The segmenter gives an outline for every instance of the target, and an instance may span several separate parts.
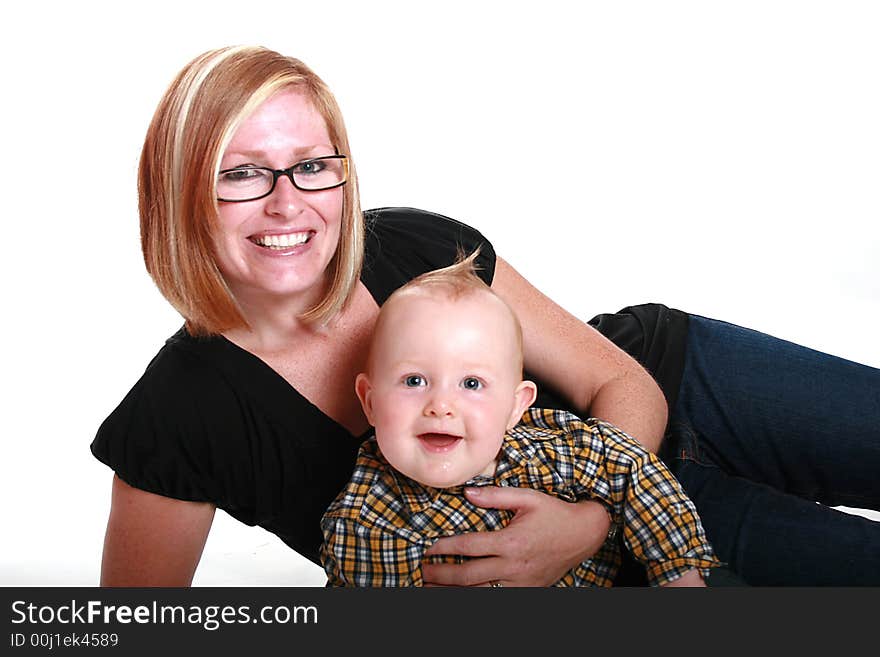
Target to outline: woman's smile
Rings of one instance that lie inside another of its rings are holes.
[[[307,244],[316,232],[308,229],[307,231],[294,232],[277,234],[278,233],[268,234],[254,235],[248,238],[252,242],[261,247],[274,251],[284,252],[286,254],[295,252],[295,247]]]

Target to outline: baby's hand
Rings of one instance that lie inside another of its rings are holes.
[[[678,578],[661,585],[664,587],[707,587],[698,569],[691,569]]]

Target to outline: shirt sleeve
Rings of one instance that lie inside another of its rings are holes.
[[[321,559],[328,578],[327,586],[362,587],[390,587],[423,586],[421,563],[426,548],[423,544],[410,541],[381,527],[365,525],[350,517],[326,517],[322,523],[325,539],[321,549]]]
[[[706,578],[710,568],[721,565],[716,558],[706,536],[695,507],[665,464],[629,436],[612,425],[596,419],[582,421],[575,416],[554,411],[551,419],[565,430],[573,445],[571,462],[574,470],[574,479],[581,490],[577,497],[589,497],[602,502],[610,512],[612,523],[609,539],[622,533],[624,543],[635,559],[646,567],[649,582],[654,585],[662,585],[679,577],[690,569],[698,568]]]
[[[662,461],[644,448],[634,439],[608,423],[595,421],[593,431],[603,443],[605,469],[608,480],[608,493],[614,507],[615,522],[622,525],[624,543],[638,561],[645,565],[649,582],[653,585],[661,585],[678,578],[690,569],[698,568],[704,578],[708,577],[709,569],[720,565],[709,543],[695,507],[678,482]]]
[[[417,209],[392,207],[365,211],[366,245],[362,279],[381,305],[394,290],[423,273],[451,265],[461,256],[467,256],[479,249],[477,261],[477,274],[490,286],[494,277],[496,255],[491,243],[480,232],[464,223],[442,215]]]
[[[253,504],[243,499],[242,492],[254,491],[252,458],[246,438],[248,432],[236,394],[223,378],[195,358],[167,344],[152,361],[140,379],[100,427],[91,445],[93,455],[114,470],[121,479],[133,487],[179,500],[209,502],[232,513],[243,522],[254,524],[252,516]]]
[[[401,510],[406,507],[395,494],[375,493],[373,489],[386,490],[381,484],[387,471],[378,453],[378,448],[375,440],[368,440],[361,444],[353,471],[347,484],[328,507],[321,520],[323,539],[320,551],[320,559],[327,575],[327,586],[360,587],[383,587],[422,586],[421,563],[426,547],[417,531],[399,522],[393,510]]]

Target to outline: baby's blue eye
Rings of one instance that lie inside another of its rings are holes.
[[[420,387],[426,385],[425,379],[420,375],[409,375],[405,377],[404,382],[407,387]]]
[[[478,390],[482,388],[483,384],[478,378],[474,377],[466,377],[462,382],[461,386],[468,390]]]

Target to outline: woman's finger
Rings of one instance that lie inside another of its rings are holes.
[[[465,489],[465,497],[477,507],[504,509],[515,511],[525,510],[532,507],[540,502],[540,496],[544,494],[533,489],[510,487],[483,486],[479,487],[469,487]]]
[[[457,555],[473,557],[488,557],[497,556],[503,548],[505,537],[499,532],[470,532],[442,537],[435,541],[425,553],[427,555]]]
[[[493,558],[471,560],[460,564],[444,563],[426,563],[422,565],[422,574],[425,585],[440,586],[488,586],[493,582],[509,580],[500,559]]]

